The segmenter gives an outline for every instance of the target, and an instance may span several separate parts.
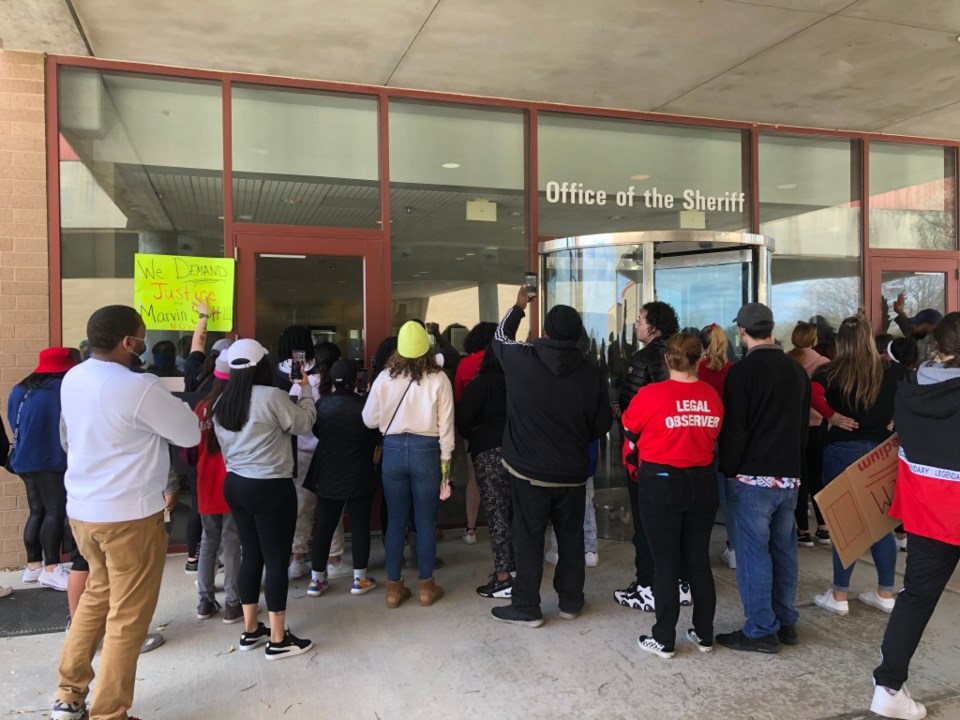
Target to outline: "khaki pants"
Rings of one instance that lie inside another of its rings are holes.
[[[313,455],[312,451],[308,453],[301,452],[298,456],[298,473],[294,483],[297,496],[298,508],[297,518],[292,549],[293,553],[309,556],[310,550],[309,542],[312,536],[316,514],[317,496],[312,492],[302,487],[305,478]],[[342,515],[331,544],[330,555],[342,555],[344,548],[343,520]]]
[[[84,702],[94,676],[92,662],[101,638],[103,642],[96,689],[90,709],[90,720],[124,720],[133,702],[136,668],[140,650],[157,604],[167,546],[162,512],[140,520],[109,523],[90,523],[72,519],[70,523],[78,548],[91,567],[86,587],[66,638],[60,659],[58,699],[63,702]]]

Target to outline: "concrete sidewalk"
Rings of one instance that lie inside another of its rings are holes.
[[[828,548],[800,549],[801,644],[771,656],[737,653],[720,648],[705,656],[678,639],[676,658],[668,661],[638,651],[635,636],[649,631],[653,616],[615,605],[610,592],[632,578],[632,544],[601,541],[601,566],[587,571],[587,609],[574,623],[556,619],[556,597],[551,588],[552,568],[547,566],[543,591],[546,625],[536,630],[495,623],[488,612],[497,603],[478,597],[473,589],[484,581],[492,563],[483,528],[479,544],[470,547],[455,539],[441,543],[438,552],[447,563],[436,575],[448,595],[433,608],[420,608],[415,599],[396,611],[386,611],[382,587],[362,597],[350,596],[348,579],[338,579],[321,599],[305,596],[306,580],[292,582],[287,620],[296,634],[313,639],[316,648],[306,655],[268,664],[261,652],[235,652],[241,625],[224,625],[219,617],[197,622],[194,577],[183,574],[183,556],[169,556],[159,605],[150,630],[161,627],[167,644],[140,658],[134,713],[145,720],[174,719],[365,718],[387,720],[410,718],[668,718],[842,720],[870,717],[871,673],[879,658],[879,643],[889,616],[853,600],[849,617],[834,616],[813,606],[812,597],[830,586],[831,564]],[[930,718],[960,719],[960,583],[956,577],[932,620],[914,662],[908,688],[927,705]],[[57,661],[63,634],[0,639],[0,717],[46,718],[55,691]],[[716,562],[718,632],[740,628],[743,619],[733,572]],[[875,587],[875,568],[863,561],[852,579],[855,593]],[[375,538],[370,572],[383,582],[382,545]],[[20,573],[2,573],[0,583],[20,587]],[[689,609],[681,613],[680,634],[689,626]],[[714,556],[719,556],[721,528],[717,528]]]

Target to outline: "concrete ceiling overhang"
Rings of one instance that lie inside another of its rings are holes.
[[[0,4],[0,41],[4,48],[67,53],[84,52],[84,41],[96,57],[581,105],[660,112],[760,122],[950,138],[960,138],[960,1],[954,0],[748,0],[560,0],[524,2],[509,0],[368,0],[360,4],[310,0],[208,0],[204,2],[100,0],[17,0]]]

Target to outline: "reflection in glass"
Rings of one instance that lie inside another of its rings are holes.
[[[481,320],[496,322],[513,303],[527,267],[524,212],[523,117],[520,112],[469,108],[410,102],[390,102],[391,224],[391,253],[393,280],[393,325],[395,330],[407,320],[418,319],[439,324],[442,330],[455,322],[469,328]],[[526,323],[518,335],[526,337]]]
[[[563,237],[630,230],[704,229],[728,231],[745,230],[748,226],[749,206],[742,168],[742,133],[737,130],[685,127],[615,119],[584,118],[551,113],[538,114],[539,229],[543,237]]]
[[[106,73],[91,69],[61,68],[59,78],[60,184],[63,321],[63,344],[76,346],[85,336],[86,320],[95,309],[108,304],[131,304],[133,300],[133,265],[135,252],[223,258],[222,188],[222,104],[220,83]],[[178,340],[182,333],[149,331],[148,348],[160,340]]]
[[[310,329],[315,342],[331,342],[339,346],[344,357],[357,360],[363,365],[364,318],[363,257],[333,257],[259,254],[256,258],[256,334],[261,343],[276,357],[279,337],[284,329],[291,325],[304,325]]]
[[[378,149],[378,100],[374,97],[363,97],[295,90],[234,85],[231,90],[234,214],[237,222],[379,229],[380,211]]]
[[[859,146],[851,140],[761,134],[759,140],[760,232],[774,239],[776,251],[772,263],[771,305],[776,323],[774,335],[789,350],[792,330],[798,320],[815,321],[820,329],[820,341],[830,343],[841,320],[856,313],[860,300],[860,204],[856,189],[859,185]]]
[[[954,200],[956,189],[956,152],[954,148],[874,142],[870,146],[869,160],[870,192],[870,246],[874,248],[899,248],[937,250],[956,250],[956,209]]]
[[[946,311],[946,275],[941,272],[890,271],[881,273],[881,308],[887,320],[886,326],[882,331],[901,338],[904,334],[903,330],[895,320],[894,304],[899,294],[904,294],[904,314],[907,319],[912,318],[923,309],[935,309],[943,315]]]

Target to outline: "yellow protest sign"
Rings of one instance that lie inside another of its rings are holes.
[[[194,307],[198,301],[206,302],[211,309],[207,330],[225,332],[233,331],[235,264],[234,259],[145,254],[137,253],[135,257],[134,282],[134,307],[141,314],[147,330],[165,330],[188,331],[195,329],[197,317]]]

